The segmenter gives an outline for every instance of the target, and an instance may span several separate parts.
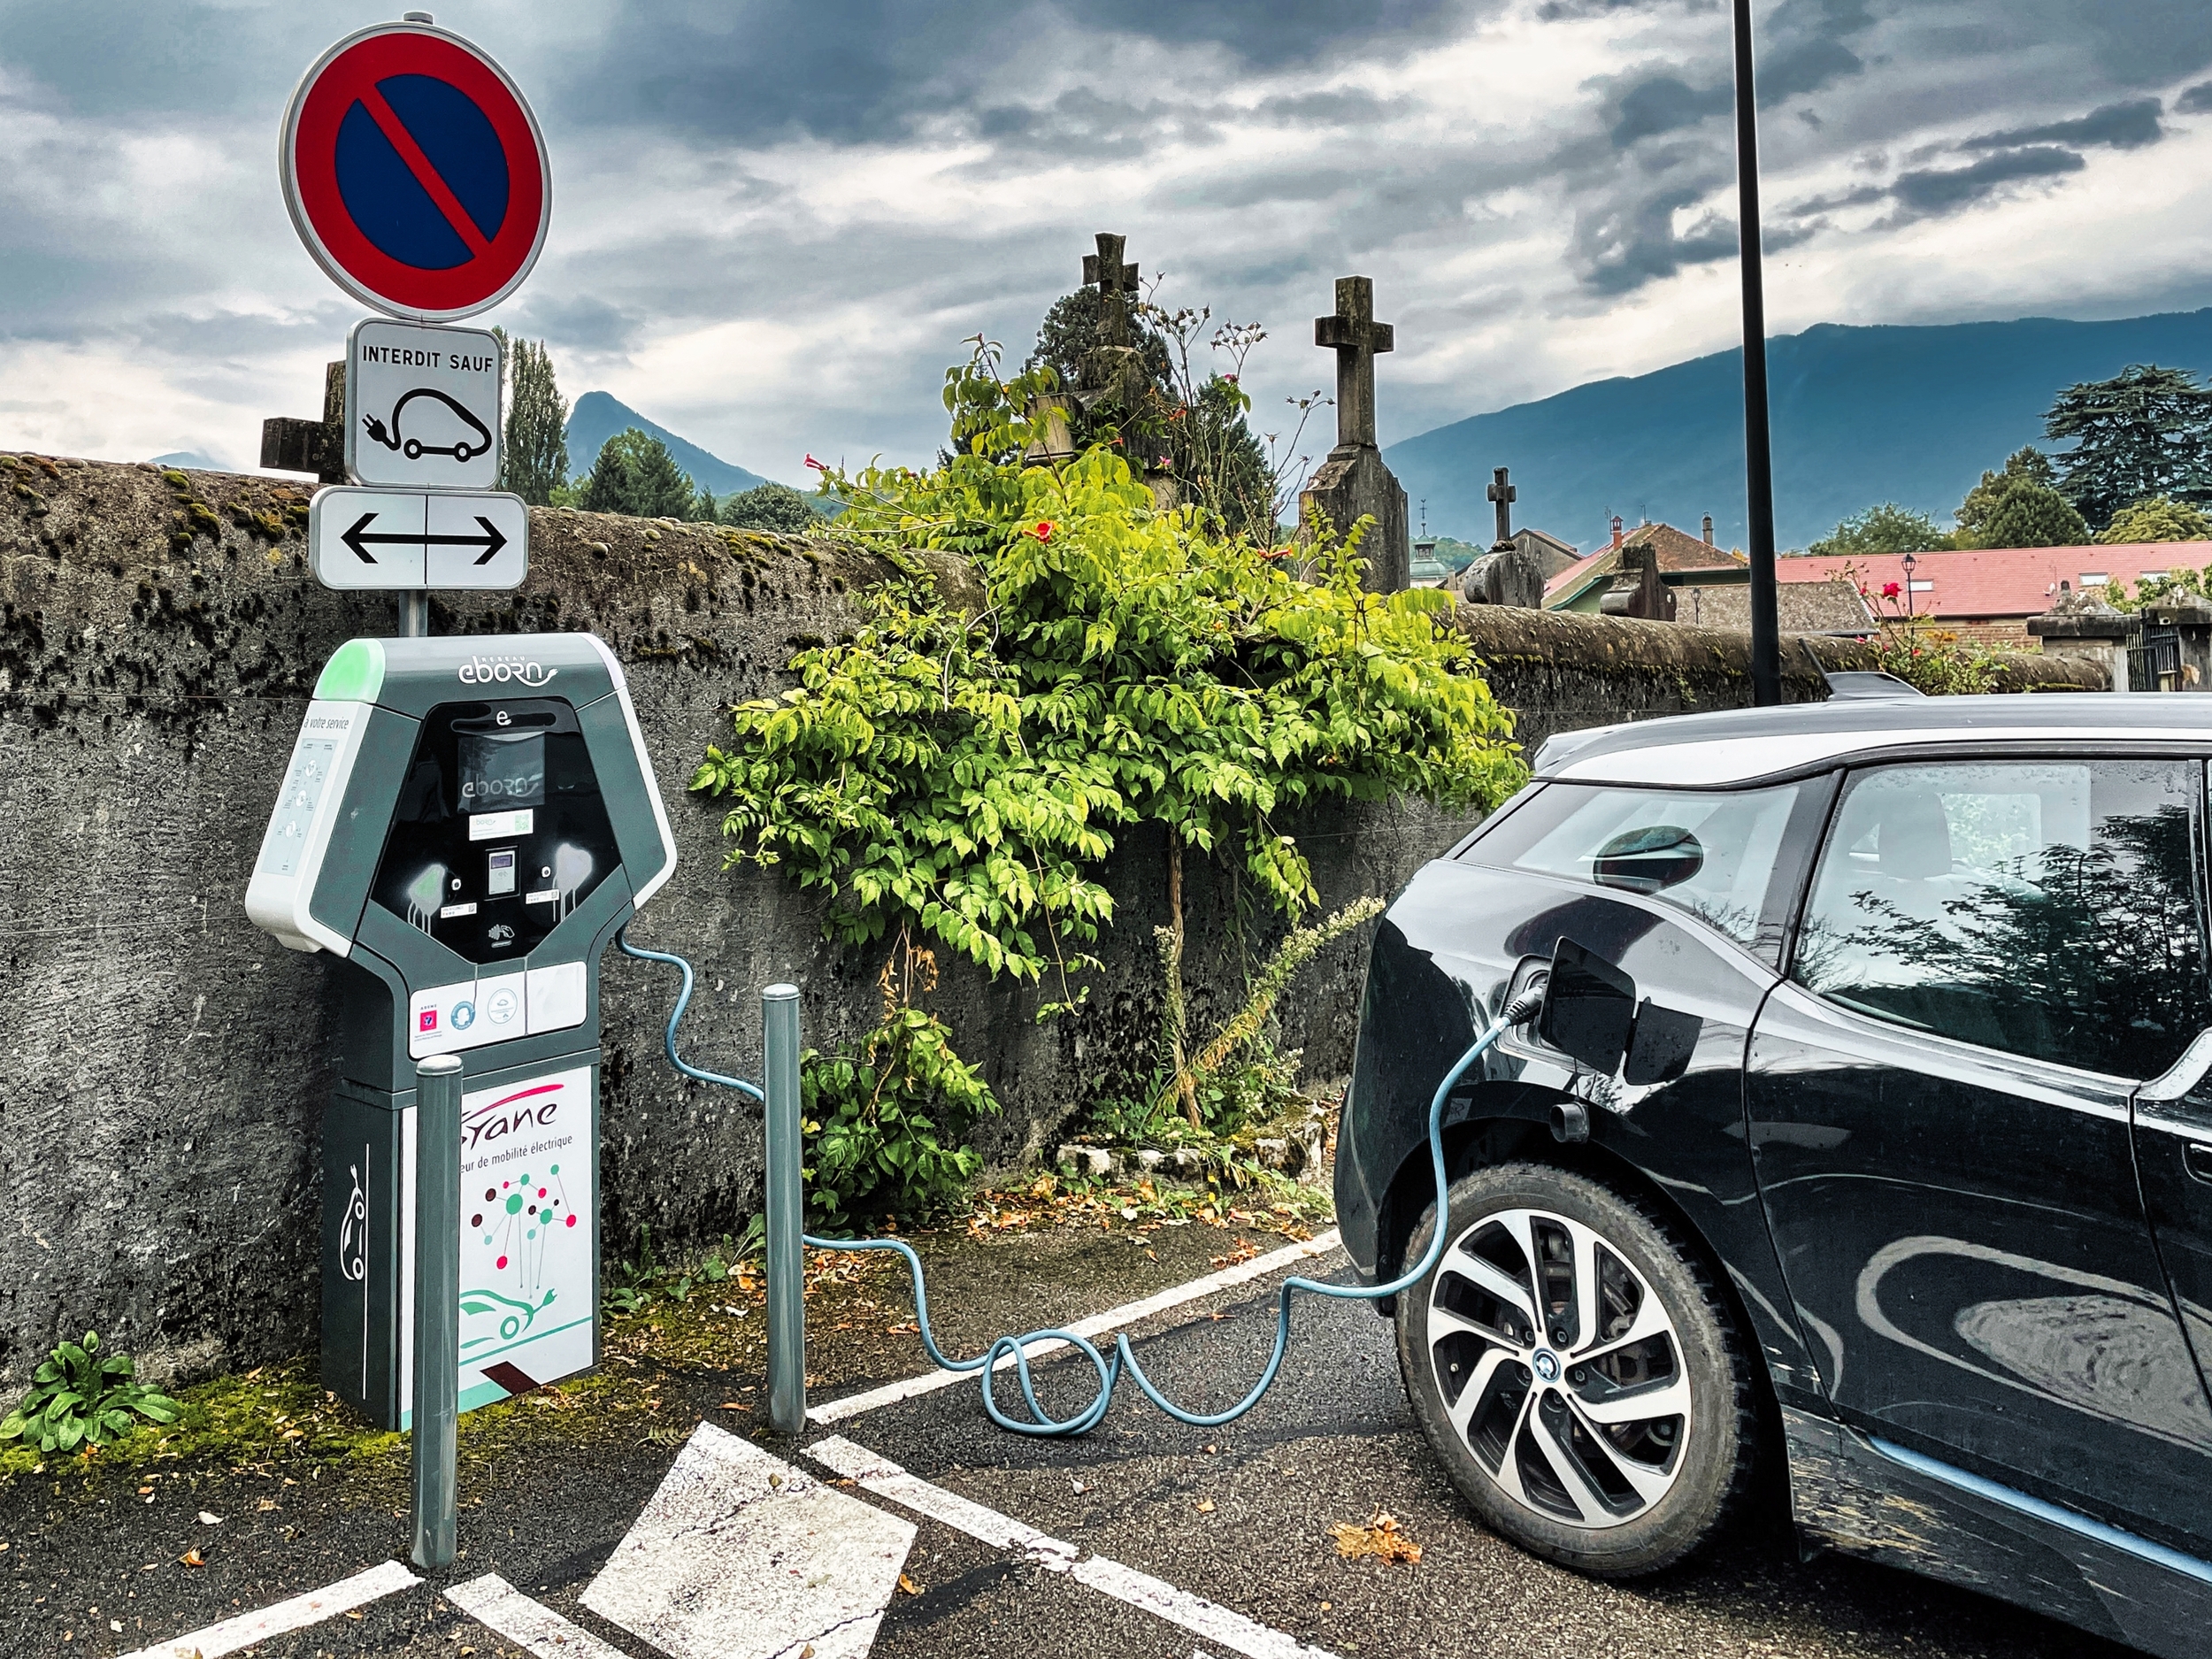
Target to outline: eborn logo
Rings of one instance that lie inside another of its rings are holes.
[[[458,669],[458,679],[463,684],[478,685],[512,681],[533,688],[541,687],[557,675],[557,670],[517,656],[488,660],[481,657],[473,657]]]

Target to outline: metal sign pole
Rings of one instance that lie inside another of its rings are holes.
[[[799,1077],[800,994],[795,986],[778,983],[762,992],[764,1035],[765,1194],[768,1355],[771,1425],[777,1433],[793,1437],[803,1431],[805,1419],[805,1340],[803,1299],[803,1198],[801,1179],[802,1141]]]
[[[456,1556],[458,1386],[460,1153],[463,1064],[458,1057],[448,1055],[426,1057],[417,1067],[414,1317],[411,1452],[413,1544],[410,1558],[421,1568],[450,1566]]]

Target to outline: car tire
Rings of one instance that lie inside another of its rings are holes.
[[[1520,1162],[1477,1170],[1448,1188],[1450,1242],[1427,1277],[1399,1295],[1395,1325],[1402,1371],[1416,1418],[1454,1485],[1493,1530],[1532,1553],[1591,1575],[1623,1578],[1657,1571],[1690,1558],[1720,1534],[1749,1491],[1758,1433],[1750,1356],[1713,1271],[1657,1207],[1569,1170]],[[1409,1240],[1405,1261],[1417,1263],[1428,1252],[1437,1223],[1432,1204]]]

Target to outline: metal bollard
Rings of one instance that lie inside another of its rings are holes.
[[[779,983],[762,992],[764,1035],[765,1215],[770,1422],[777,1434],[796,1436],[805,1423],[805,1340],[803,1299],[803,1198],[801,1179],[802,1145],[799,1075],[800,993],[795,986]]]
[[[417,1067],[417,1102],[411,1460],[413,1542],[410,1558],[420,1568],[449,1567],[456,1557],[458,1301],[462,1062],[450,1055],[422,1060]]]

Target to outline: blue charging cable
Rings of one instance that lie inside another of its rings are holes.
[[[1273,1349],[1256,1383],[1240,1402],[1213,1415],[1190,1411],[1170,1401],[1143,1371],[1125,1335],[1118,1333],[1111,1356],[1079,1333],[1061,1327],[998,1336],[982,1356],[961,1361],[942,1352],[931,1328],[922,1263],[910,1245],[895,1239],[843,1240],[803,1235],[806,1246],[824,1249],[896,1252],[903,1258],[911,1279],[919,1333],[932,1361],[947,1371],[979,1373],[981,1398],[990,1420],[1004,1430],[1036,1437],[1075,1436],[1087,1432],[1103,1420],[1125,1370],[1153,1404],[1180,1424],[1211,1428],[1236,1420],[1255,1407],[1274,1381],[1287,1349],[1293,1292],[1302,1291],[1338,1300],[1381,1300],[1413,1287],[1432,1271],[1448,1243],[1448,1181],[1441,1139],[1442,1116],[1448,1098],[1472,1065],[1509,1030],[1532,1017],[1541,1003],[1541,993],[1526,993],[1506,1006],[1443,1077],[1433,1094],[1426,1125],[1439,1220],[1421,1262],[1391,1282],[1373,1286],[1333,1285],[1294,1275],[1281,1283]],[[1088,1407],[1067,1418],[1055,1418],[1043,1409],[1035,1393],[1028,1351],[1032,1345],[1055,1341],[1076,1349],[1091,1363],[1097,1376],[1097,1394]],[[704,1071],[683,1061],[676,1047],[676,1031],[692,991],[694,977],[689,963],[678,955],[633,946],[624,933],[616,937],[624,953],[679,968],[684,981],[667,1025],[665,1048],[672,1064],[686,1077],[738,1089],[757,1100],[765,1100],[760,1089],[748,1081]],[[1002,1409],[991,1387],[992,1374],[1010,1356],[1031,1420],[1012,1417]]]

